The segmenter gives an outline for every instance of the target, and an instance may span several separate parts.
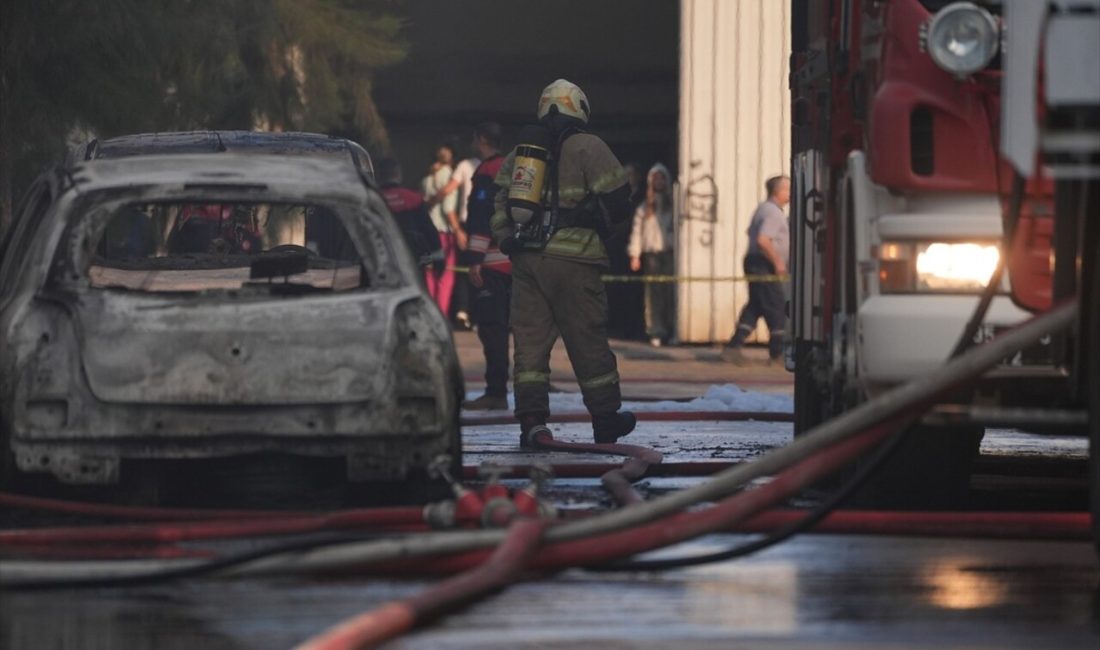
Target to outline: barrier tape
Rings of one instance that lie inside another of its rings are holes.
[[[709,282],[766,282],[770,283],[787,282],[791,279],[789,275],[753,275],[709,277],[705,276],[648,275],[602,275],[602,280],[606,283],[674,283]],[[447,269],[459,273],[468,273],[470,267],[462,266],[454,266]]]
[[[722,282],[789,282],[789,276],[767,275],[721,276],[717,277],[697,276],[649,275],[605,275],[601,277],[605,283],[626,282],[659,283]]]

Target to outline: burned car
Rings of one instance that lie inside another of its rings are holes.
[[[417,269],[380,195],[349,165],[321,158],[226,154],[131,157],[83,162],[43,175],[29,191],[0,254],[0,444],[6,480],[27,473],[49,473],[68,484],[117,483],[121,465],[151,459],[219,458],[265,453],[344,459],[351,481],[393,480],[421,474],[440,453],[459,463],[461,445],[457,414],[464,388],[448,325],[421,286]]]

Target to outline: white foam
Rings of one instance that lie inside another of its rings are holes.
[[[751,411],[793,413],[793,398],[788,395],[743,390],[735,384],[711,385],[702,396],[689,401],[623,401],[623,409],[638,412],[689,412],[716,411],[720,412]],[[581,393],[550,393],[550,409],[553,414],[576,413],[586,412]],[[509,392],[508,401],[510,409],[514,407],[514,394]],[[480,391],[473,391],[468,394],[469,400],[480,396]]]

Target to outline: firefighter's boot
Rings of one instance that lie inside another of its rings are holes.
[[[635,415],[629,411],[622,411],[617,413],[593,415],[593,432],[595,442],[599,444],[614,443],[620,438],[630,433],[634,430],[637,421]]]
[[[527,414],[519,416],[521,431],[520,443],[521,448],[530,449],[536,448],[535,437],[540,433],[544,433],[549,434],[550,432],[546,424],[546,416],[535,414]]]

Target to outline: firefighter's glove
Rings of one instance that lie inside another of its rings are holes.
[[[499,248],[501,252],[510,257],[515,253],[520,251],[521,247],[514,237],[508,237],[500,241]]]

